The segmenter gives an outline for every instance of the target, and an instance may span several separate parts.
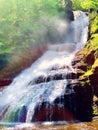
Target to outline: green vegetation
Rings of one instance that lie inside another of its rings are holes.
[[[59,18],[63,18],[67,15],[65,13],[68,8],[68,5],[72,6],[70,5],[72,4],[68,4],[69,0],[9,0],[0,0],[0,64],[0,69],[2,69],[4,65],[11,61],[15,58],[16,54],[18,57],[23,53],[24,55],[24,52],[30,50],[34,50],[35,46],[44,45],[47,43],[52,42],[59,42],[59,39],[61,36],[58,31],[57,28],[59,22],[58,21]],[[98,0],[83,0],[85,1],[79,0],[70,0],[71,1],[72,1],[74,11],[75,10],[88,10],[92,8],[97,10],[98,2]],[[98,30],[94,23],[98,24],[98,16],[93,24],[91,22],[92,26],[91,33],[94,33],[93,37],[95,37],[95,32],[97,32]],[[93,38],[93,42],[95,42],[95,44],[97,39]]]
[[[73,5],[73,9],[76,10],[83,10],[82,5],[81,7],[82,0],[72,0]]]
[[[83,64],[87,64],[87,68],[85,69],[83,74],[81,74],[79,78],[81,79],[81,86],[85,87],[87,84],[85,83],[88,83],[88,86],[91,85],[92,89],[95,89],[93,90],[95,95],[96,95],[96,98],[95,97],[95,96],[94,96],[92,108],[93,108],[93,113],[94,115],[98,115],[98,86],[97,78],[98,76],[98,0],[72,0],[73,4],[73,9],[76,10],[88,11],[89,13],[89,24],[90,22],[89,29],[89,39],[87,43],[83,49],[78,53],[79,58],[83,60],[79,61],[82,67]],[[96,103],[97,100],[97,105]]]
[[[21,54],[30,49],[30,51],[32,47],[34,51],[35,46],[39,46],[43,44],[43,45],[50,41],[54,42],[58,36],[58,34],[55,23],[57,21],[58,17],[63,17],[65,14],[65,1],[57,0],[0,0],[0,64],[0,70],[2,69],[4,65],[8,63],[9,61],[13,60],[13,58],[11,59],[12,56]]]
[[[30,1],[24,0],[8,0],[10,1],[4,0],[0,0],[0,54],[3,53],[7,52],[16,51],[17,47],[21,49],[29,47],[29,45],[43,43],[47,40],[45,35],[47,34],[47,28],[48,28],[51,17],[57,16],[58,14],[57,5],[57,0],[35,0],[28,0]]]
[[[10,1],[4,0],[0,0],[0,54],[20,51],[25,48],[28,48],[34,44],[38,44],[45,43],[51,39],[51,37],[53,41],[53,38],[56,39],[56,37],[54,33],[57,31],[53,32],[53,27],[52,25],[55,21],[52,19],[59,17],[64,17],[67,3],[68,3],[68,0],[28,0],[30,1],[22,0],[8,0]],[[71,0],[73,4],[73,9],[77,10],[83,10],[92,8],[97,9],[98,5],[98,0],[83,0],[85,1],[79,0]],[[98,21],[97,18],[96,21]]]
[[[18,48],[18,50],[30,47],[31,45],[36,44],[46,43],[51,37],[52,36],[48,37],[52,30],[52,34],[55,35],[52,29],[50,28],[53,28],[52,23],[56,21],[53,20],[55,16],[56,17],[60,16],[61,17],[65,15],[65,10],[68,0],[28,0],[30,1],[22,0],[8,0],[10,1],[4,0],[0,0],[0,54],[4,53],[15,52]],[[87,10],[91,8],[96,9],[97,9],[98,5],[98,0],[83,0],[85,1],[79,0],[72,0],[73,5],[73,9],[77,10]],[[94,29],[96,30],[97,29],[93,27],[93,29]],[[96,19],[96,23],[98,20],[98,19]],[[56,36],[52,37],[55,38],[56,38]],[[55,33],[57,31],[56,29]]]
[[[72,0],[73,4],[73,8],[76,10],[88,10],[92,9],[97,10],[98,6],[98,0]]]
[[[86,72],[85,73],[82,77],[86,77],[94,73],[92,71],[91,69]]]
[[[95,94],[97,97],[95,98],[94,96],[93,102],[94,100],[93,105],[93,113],[94,115],[98,115],[98,107],[95,102],[97,101],[98,103],[98,93],[97,95],[98,88],[97,90],[98,86],[97,78],[98,76],[98,14],[95,10],[91,13],[89,13],[90,29],[90,36],[89,40],[81,52],[82,52],[81,58],[82,56],[85,57],[81,60],[85,63],[87,63],[87,72],[86,70],[82,76],[79,77],[83,79],[88,79],[82,83],[81,82],[82,86],[85,86],[86,81],[90,81],[88,82],[91,83],[92,87],[93,87],[95,83]],[[92,77],[94,78],[91,78]],[[92,80],[94,81],[91,81]]]
[[[90,39],[82,51],[85,56],[85,58],[89,56],[89,57],[93,57],[94,61],[94,62],[88,64],[88,71],[86,71],[84,75],[81,77],[86,76],[88,76],[93,74],[95,71],[94,71],[98,65],[98,15],[95,11],[89,14],[90,24]]]
[[[48,42],[52,37],[52,42],[54,37],[55,40],[57,36],[58,37],[55,33],[57,32],[57,30],[53,31],[53,26],[51,25],[54,25],[55,21],[54,19],[58,17],[64,17],[67,3],[68,3],[68,0],[24,0],[8,0],[10,1],[4,0],[0,0],[0,54],[8,53],[12,52],[17,53],[22,50],[26,48],[28,48],[35,44],[39,44]],[[93,9],[97,9],[98,5],[98,0],[83,0],[85,1],[79,0],[71,0],[73,4],[73,9],[77,10],[87,10],[93,8]],[[96,21],[98,21],[97,18]]]

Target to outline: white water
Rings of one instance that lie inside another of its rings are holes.
[[[75,12],[75,21],[71,22],[70,26],[70,31],[66,38],[65,44],[51,45],[49,47],[48,51],[45,52],[42,57],[41,57],[29,68],[25,70],[13,80],[13,81],[5,90],[1,92],[0,97],[0,112],[1,120],[6,122],[6,118],[8,118],[12,112],[17,110],[17,108],[22,108],[24,105],[27,109],[26,122],[31,122],[34,111],[37,104],[41,104],[43,101],[48,102],[52,104],[55,99],[60,96],[69,93],[73,93],[73,89],[68,91],[66,89],[67,83],[66,74],[72,72],[76,73],[75,72],[71,65],[71,62],[76,52],[82,48],[83,48],[87,40],[88,28],[88,17],[82,12]],[[54,78],[55,74],[59,74],[60,72],[62,75],[62,79],[60,80],[54,80]],[[40,83],[36,83],[36,81],[40,78],[38,77],[43,77],[44,81]],[[50,81],[49,82],[45,82],[49,76],[51,77]],[[3,116],[4,114],[5,112],[5,116]]]

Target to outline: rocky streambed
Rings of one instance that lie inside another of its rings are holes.
[[[40,125],[42,124],[23,124],[17,125],[14,127],[2,127],[1,125],[0,130],[47,130],[45,129],[50,130],[98,130],[98,119],[96,118],[95,120],[94,118],[92,122],[77,123],[69,124],[55,125],[57,124],[47,124],[49,123],[45,124]]]

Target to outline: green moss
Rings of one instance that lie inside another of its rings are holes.
[[[81,82],[81,86],[84,87],[85,86],[85,82]]]
[[[90,70],[86,71],[81,77],[81,78],[86,77],[88,77],[93,74],[93,72],[91,68]]]
[[[97,15],[92,23],[91,28],[91,33],[93,34],[98,33],[98,17]]]
[[[95,103],[98,99],[96,96],[94,96],[93,101],[94,101],[93,104],[92,109],[93,107],[93,113],[94,115],[98,115],[98,108],[96,104]]]
[[[98,16],[97,12],[93,11],[95,12],[93,12],[89,14],[90,28],[90,33],[91,37],[85,46],[82,50],[83,51],[81,51],[84,56],[83,59],[84,64],[86,62],[88,63],[87,68],[88,70],[81,76],[79,77],[82,78],[90,78],[88,77],[94,73],[94,69],[98,66]],[[89,55],[94,56],[95,60],[94,63],[90,64],[85,60],[88,60],[85,58]],[[86,84],[82,83],[83,86]]]
[[[97,73],[97,71],[95,71],[98,66],[98,16],[97,12],[93,12],[89,14],[90,26],[90,36],[91,36],[89,40],[81,52],[82,52],[84,56],[83,59],[84,64],[85,62],[88,63],[87,65],[87,69],[89,70],[85,71],[85,73],[81,76],[79,77],[83,79],[88,79],[84,82],[81,82],[81,84],[84,88],[85,84],[85,83],[90,82],[89,80],[89,76],[95,74],[93,73]],[[95,102],[96,102],[97,99],[98,101],[98,98],[97,98],[94,96],[92,108],[93,108],[93,113],[94,115],[98,115],[98,107]],[[89,64],[87,60],[88,59],[86,59],[88,55],[90,56],[91,54],[91,58],[93,55],[94,59],[94,64],[92,61],[92,64]]]
[[[98,34],[93,34],[91,38],[85,46],[84,50],[83,48],[83,52],[86,56],[87,55],[91,53],[94,52],[95,58],[98,53]]]
[[[97,67],[98,65],[98,60],[97,58],[92,66],[93,69]]]
[[[88,66],[89,70],[86,71],[80,78],[88,77],[94,73],[94,70],[98,66],[98,59],[95,60],[94,64],[92,66]],[[84,84],[82,83],[82,84]],[[83,86],[84,86],[84,85]]]

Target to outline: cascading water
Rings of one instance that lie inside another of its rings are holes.
[[[48,51],[45,52],[42,57],[38,59],[35,63],[33,63],[31,67],[25,70],[19,75],[15,78],[11,84],[0,93],[0,118],[1,122],[27,122],[44,121],[71,121],[75,119],[71,113],[75,113],[76,110],[74,100],[75,96],[73,87],[69,85],[69,81],[73,78],[76,78],[77,76],[74,69],[72,68],[71,63],[72,60],[76,52],[82,48],[85,44],[87,40],[88,28],[88,18],[85,13],[81,12],[74,12],[75,16],[75,20],[74,21],[70,23],[69,28],[68,34],[66,37],[65,44],[51,45],[49,47]],[[72,74],[74,75],[72,78]]]

